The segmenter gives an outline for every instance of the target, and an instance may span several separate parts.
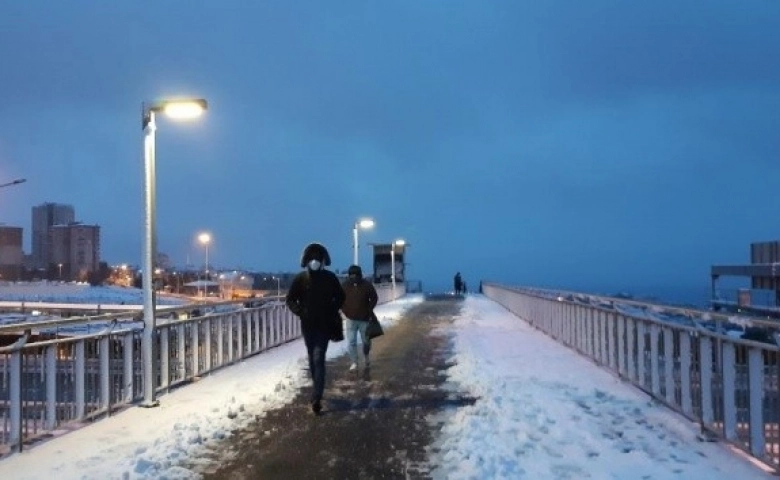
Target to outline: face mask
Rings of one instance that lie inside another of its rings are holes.
[[[315,259],[313,259],[308,263],[308,267],[312,270],[319,270],[321,266],[321,262]]]

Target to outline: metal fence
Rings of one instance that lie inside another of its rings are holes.
[[[777,470],[780,466],[780,391],[778,387],[780,357],[778,345],[734,338],[716,330],[667,322],[645,315],[628,313],[615,307],[620,304],[642,305],[642,303],[611,298],[590,296],[592,304],[583,304],[570,297],[532,289],[510,287],[486,283],[482,286],[485,294],[527,322],[643,390],[657,400],[699,424],[703,432],[715,439],[727,441]],[[659,314],[698,315],[704,322],[719,323],[734,322],[734,317],[719,316],[711,312],[697,312],[644,304],[650,310]],[[768,328],[777,327],[778,323],[758,322]]]
[[[19,336],[13,345],[0,348],[0,457],[25,446],[68,430],[76,424],[98,420],[142,399],[144,391],[141,351],[142,325],[126,313],[42,322],[20,326],[0,326],[0,334]],[[300,323],[281,301],[253,307],[251,303],[222,302],[208,305],[199,304],[165,309],[165,316],[187,316],[197,311],[197,316],[182,319],[160,318],[154,332],[154,378],[156,393],[161,394],[201,376],[300,337]],[[92,328],[93,333],[65,336],[50,334],[51,339],[30,341],[36,333],[85,324],[100,325]],[[402,285],[377,289],[381,304],[403,296],[406,289]]]

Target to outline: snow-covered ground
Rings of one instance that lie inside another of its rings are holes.
[[[454,366],[449,371],[454,389],[479,397],[475,405],[462,407],[444,417],[430,420],[445,424],[437,443],[440,452],[434,457],[436,478],[459,479],[503,478],[508,479],[592,479],[774,478],[722,444],[698,442],[696,426],[650,401],[649,397],[540,333],[483,296],[473,295],[466,299],[462,313],[454,325]],[[197,478],[194,473],[181,467],[183,459],[196,462],[205,448],[251,421],[258,414],[291,401],[304,381],[304,349],[300,339],[257,356],[161,397],[158,409],[135,407],[0,461],[0,478],[29,479],[124,479]],[[405,310],[422,300],[415,295],[376,308],[384,328],[391,328]],[[344,341],[329,348],[329,358],[344,354],[346,346]]]

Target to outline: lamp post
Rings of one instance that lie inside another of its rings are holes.
[[[280,297],[280,277],[273,276],[275,277],[271,277],[276,280],[277,284],[277,297]]]
[[[396,285],[396,276],[395,257],[395,253],[396,247],[402,247],[406,245],[406,241],[402,239],[398,239],[391,244],[391,277],[392,291],[393,299],[395,299]]]
[[[207,232],[203,232],[198,235],[198,240],[205,248],[205,266],[204,273],[203,296],[206,297],[207,295],[207,286],[205,282],[208,281],[209,271],[209,259],[208,255],[209,251],[209,245],[211,241],[211,235]]]
[[[59,279],[61,282],[62,278],[62,270],[63,264],[61,263],[58,264],[59,272]]]
[[[359,265],[358,246],[358,231],[360,228],[365,229],[374,227],[375,223],[373,219],[367,218],[363,218],[356,221],[353,227],[353,265]]]
[[[26,179],[22,178],[23,179],[17,179],[10,182],[4,183],[5,184],[0,184],[0,188],[5,187],[11,186],[19,184],[26,182]]]
[[[142,129],[144,133],[145,209],[142,272],[142,286],[144,327],[142,341],[144,399],[141,406],[152,407],[158,404],[155,397],[153,340],[156,323],[155,314],[155,302],[153,289],[154,261],[156,253],[156,199],[155,150],[156,114],[160,112],[173,119],[190,119],[199,117],[207,108],[207,102],[202,99],[170,99],[148,104],[142,103]]]

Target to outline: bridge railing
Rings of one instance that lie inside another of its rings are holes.
[[[0,348],[0,457],[84,423],[101,419],[143,399],[143,364],[141,356],[142,323],[135,312],[0,326],[0,335],[18,337],[13,344]],[[253,301],[187,305],[158,311],[158,321],[154,334],[154,378],[156,393],[163,394],[194,379],[300,337],[300,321],[278,300],[254,307]],[[403,285],[394,288],[377,286],[380,303],[385,303],[400,297],[405,293]]]
[[[677,308],[591,295],[569,295],[558,292],[485,283],[482,290],[486,295],[535,327],[643,390],[654,398],[700,425],[705,436],[727,441],[777,470],[780,465],[780,349],[774,344],[741,339],[726,335],[721,325],[734,322],[738,319],[708,312]],[[690,326],[662,319],[666,317],[692,319]],[[778,328],[778,323],[755,321],[758,326],[769,329]]]

